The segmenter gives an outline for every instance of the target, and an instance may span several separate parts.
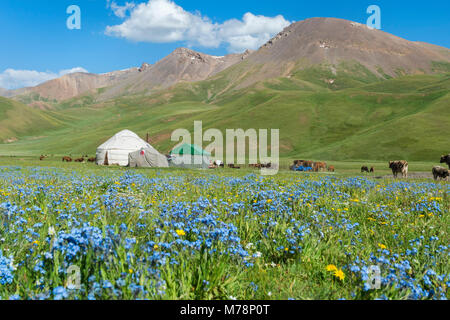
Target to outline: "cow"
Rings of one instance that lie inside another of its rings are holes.
[[[72,162],[72,158],[67,156],[65,156],[62,158],[62,162]]]
[[[389,164],[389,168],[392,169],[393,174],[396,179],[398,175],[398,173],[402,173],[402,176],[405,178],[409,177],[408,176],[408,162],[404,160],[399,160],[401,161],[390,161]]]
[[[450,174],[450,170],[447,169],[440,166],[434,166],[432,169],[432,173],[434,177],[434,180],[438,180],[439,179],[448,181],[448,178]]]
[[[442,155],[440,161],[440,163],[446,163],[449,167],[450,170],[450,154],[447,155]]]
[[[335,167],[331,165],[328,167],[328,171],[331,172],[335,172]]]
[[[92,163],[96,162],[96,157],[92,157],[88,159],[88,162]]]
[[[370,169],[370,173],[374,173],[375,171],[374,167],[372,166]]]
[[[86,160],[83,158],[84,157],[73,160],[76,162],[82,163]]]
[[[361,173],[365,173],[363,172],[369,173],[369,168],[366,166],[362,166],[361,169]]]
[[[240,167],[238,167],[233,164],[228,164],[228,167],[232,169],[240,169]]]
[[[46,157],[43,155],[41,155],[39,159],[41,160],[39,161],[43,161]]]

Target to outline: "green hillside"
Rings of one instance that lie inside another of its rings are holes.
[[[185,83],[149,96],[145,95],[128,96],[96,104],[95,96],[89,95],[63,102],[50,111],[39,111],[18,103],[2,98],[0,106],[0,142],[14,135],[19,141],[0,145],[0,155],[81,154],[94,154],[97,146],[119,130],[130,129],[142,136],[148,131],[151,135],[153,144],[164,153],[177,143],[170,141],[171,132],[178,128],[192,129],[194,120],[203,120],[204,129],[211,128],[225,129],[280,128],[280,152],[282,157],[295,157],[332,160],[369,159],[373,160],[404,159],[419,161],[435,161],[443,152],[450,152],[450,139],[447,132],[450,125],[450,75],[424,75],[406,76],[393,79],[379,79],[356,64],[348,64],[339,66],[336,75],[323,66],[301,70],[289,76],[258,83],[244,89],[239,89],[238,82],[231,84],[227,81],[236,71],[232,67],[210,80],[196,83]],[[20,118],[26,112],[27,118]]]
[[[6,140],[15,140],[24,136],[36,137],[40,133],[47,132],[63,126],[63,122],[62,122],[50,114],[37,109],[34,109],[19,102],[0,97],[0,142],[4,142]]]

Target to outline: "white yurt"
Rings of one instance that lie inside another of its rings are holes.
[[[96,157],[97,165],[114,165],[127,166],[129,162],[129,154],[136,151],[143,149],[154,149],[151,145],[146,142],[133,132],[128,130],[123,130],[112,137],[104,143],[97,148]]]

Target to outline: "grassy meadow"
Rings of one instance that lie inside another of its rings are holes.
[[[435,182],[431,179],[378,179],[357,173],[362,163],[343,162],[331,163],[337,167],[337,173],[304,174],[281,170],[277,176],[260,176],[258,171],[249,169],[233,170],[130,169],[115,167],[100,167],[90,164],[64,164],[57,159],[45,159],[0,157],[0,299],[444,299],[449,298],[450,270],[448,265],[450,186],[449,182]],[[379,282],[372,280],[371,266],[378,266],[380,273]],[[431,163],[412,163],[411,167],[421,171]],[[73,269],[80,270],[79,282],[73,280]]]
[[[444,153],[448,153],[449,139],[446,133],[450,123],[449,95],[450,83],[448,74],[405,76],[388,80],[379,79],[357,69],[339,69],[337,77],[327,69],[313,68],[294,73],[290,78],[280,78],[258,83],[247,88],[240,89],[237,82],[231,82],[234,76],[232,68],[211,79],[195,83],[182,83],[169,89],[154,93],[146,92],[103,101],[100,92],[48,105],[47,110],[33,109],[28,118],[23,111],[30,108],[17,101],[0,99],[0,114],[4,114],[0,124],[0,155],[38,156],[42,154],[57,155],[79,155],[93,152],[97,146],[122,129],[129,129],[144,137],[149,132],[152,144],[163,153],[168,152],[177,142],[170,141],[171,132],[179,128],[193,129],[194,121],[202,120],[204,129],[216,128],[221,130],[243,128],[280,129],[280,155],[285,158],[329,159],[339,161],[347,161],[357,159],[370,159],[381,161],[400,159],[411,161],[435,162]],[[323,81],[334,76],[337,81],[332,85]],[[237,86],[229,89],[230,82]]]

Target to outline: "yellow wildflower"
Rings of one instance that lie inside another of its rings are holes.
[[[176,230],[177,235],[180,236],[184,236],[186,234],[184,230]]]
[[[343,281],[345,279],[345,275],[343,271],[341,270],[343,269],[338,269],[340,270],[336,270],[334,274],[334,276],[338,278],[339,280]]]
[[[338,270],[336,266],[332,264],[331,264],[327,266],[326,269],[328,271],[336,271]]]

